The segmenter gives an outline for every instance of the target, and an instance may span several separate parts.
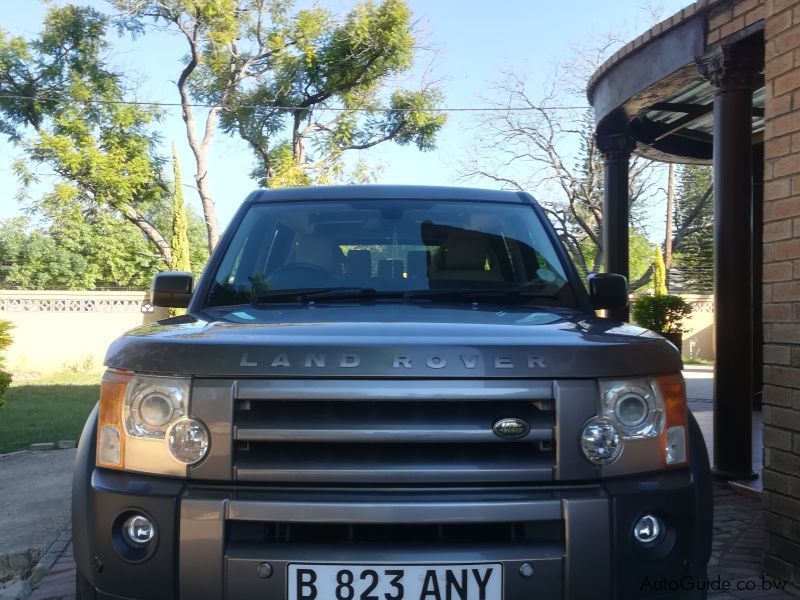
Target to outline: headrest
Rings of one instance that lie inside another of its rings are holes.
[[[429,253],[424,250],[412,250],[407,252],[407,274],[409,279],[418,279],[427,277],[429,268]]]
[[[443,244],[444,254],[443,268],[450,270],[484,270],[488,252],[486,237],[479,233],[468,231],[454,231]]]
[[[392,279],[402,278],[403,264],[403,260],[391,259],[383,259],[378,262],[378,268],[377,272],[379,278]]]
[[[350,249],[346,256],[347,273],[351,275],[356,275],[360,277],[371,277],[372,266],[371,251],[364,249]]]
[[[332,271],[336,271],[336,258],[340,253],[335,252],[337,249],[333,241],[329,238],[322,236],[303,234],[298,236],[296,241],[294,262],[301,263],[307,263],[319,266]]]

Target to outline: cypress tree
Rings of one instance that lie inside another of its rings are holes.
[[[191,271],[190,252],[188,237],[188,225],[182,190],[180,167],[174,142],[172,148],[173,160],[174,188],[172,202],[172,220],[171,235],[172,263],[169,268],[178,271]]]
[[[666,284],[666,272],[665,265],[660,248],[656,247],[654,253],[653,285],[654,295],[658,296],[667,295],[668,292]]]

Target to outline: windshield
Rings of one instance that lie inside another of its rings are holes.
[[[249,208],[217,270],[205,306],[219,306],[276,301],[331,300],[359,296],[414,298],[416,294],[429,298],[493,296],[495,302],[504,295],[515,295],[524,302],[562,306],[575,306],[563,267],[533,208],[523,204],[421,200],[361,199],[254,204]]]

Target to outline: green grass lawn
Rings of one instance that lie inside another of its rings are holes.
[[[85,421],[99,397],[100,373],[65,373],[50,376],[34,381],[15,381],[5,394],[5,406],[0,409],[0,454],[25,449],[33,442],[56,442],[60,440],[78,440]]]

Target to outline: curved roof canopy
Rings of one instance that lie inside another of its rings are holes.
[[[697,65],[715,49],[707,45],[707,12],[720,3],[700,0],[650,30],[625,46],[601,66],[589,82],[587,94],[596,116],[596,130],[598,134],[628,132],[637,142],[636,153],[661,161],[707,163],[711,161],[713,142],[713,107],[714,85],[701,75]],[[764,82],[763,73],[757,78],[753,100],[753,132],[756,140],[760,139],[764,126]],[[726,43],[753,38],[761,43],[756,45],[763,53],[763,23],[759,22],[743,29],[726,38]]]

